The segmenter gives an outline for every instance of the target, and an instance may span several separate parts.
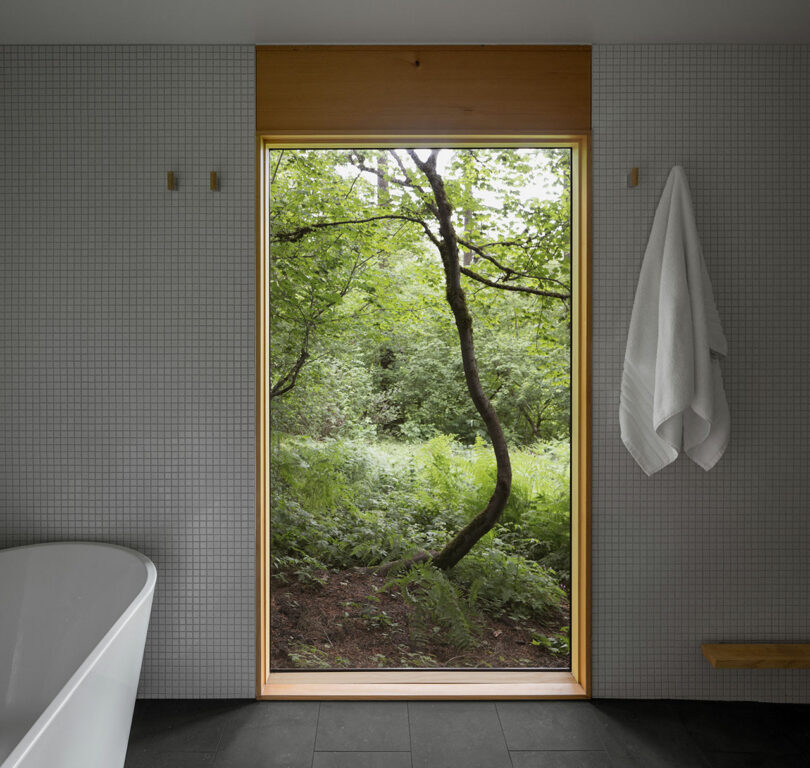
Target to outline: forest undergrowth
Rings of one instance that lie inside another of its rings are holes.
[[[274,668],[461,667],[560,667],[568,664],[569,508],[569,450],[565,442],[547,442],[512,450],[513,474],[512,493],[501,520],[456,567],[445,572],[424,563],[404,566],[380,577],[373,566],[439,547],[484,504],[495,473],[491,450],[482,439],[467,447],[446,435],[420,442],[278,438],[272,453],[272,484],[271,567],[273,583],[272,664]]]

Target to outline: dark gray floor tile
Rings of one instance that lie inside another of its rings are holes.
[[[157,752],[209,752],[217,749],[229,713],[254,702],[238,700],[149,700],[137,702],[134,714],[130,736],[130,746]]]
[[[806,705],[779,705],[780,715],[789,729],[791,741],[800,753],[806,754],[810,754],[810,704]],[[810,765],[810,759],[808,759],[808,765]]]
[[[781,712],[781,705],[774,705],[738,702],[711,702],[679,701],[673,703],[675,710],[694,739],[706,752],[726,752],[776,754],[797,751],[790,722],[786,719],[787,710]]]
[[[409,752],[316,752],[314,757],[313,768],[411,768],[411,756]]]
[[[513,768],[613,768],[613,764],[605,751],[576,751],[511,751],[511,756]]]
[[[413,768],[512,768],[494,702],[481,702],[449,701],[445,702],[416,702],[408,704],[411,732],[411,744]]]
[[[216,768],[311,768],[319,706],[317,702],[253,702],[250,706],[234,711],[226,724],[215,762]]]
[[[322,702],[318,724],[316,746],[316,751],[409,751],[410,747],[407,704],[403,702],[378,702],[370,701],[340,702]]]
[[[131,750],[127,755],[124,768],[198,768],[204,768],[214,765],[215,752],[154,752],[147,750]]]
[[[768,755],[760,753],[740,753],[717,752],[707,754],[711,768],[807,768],[810,764],[810,755],[788,755],[784,754],[778,755]]]
[[[317,724],[320,705],[317,701],[254,701],[247,702],[244,706],[232,708],[225,717],[225,730],[235,727],[250,728],[276,727],[280,725],[300,725]]]
[[[703,768],[708,765],[705,757],[675,713],[669,702],[649,701],[593,700],[594,709],[605,748],[617,768]]]
[[[567,702],[563,701],[516,701],[496,703],[508,749],[513,750],[603,750],[604,746],[599,734],[592,703],[584,701]]]

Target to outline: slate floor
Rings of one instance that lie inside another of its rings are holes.
[[[126,768],[392,768],[810,768],[810,706],[674,701],[595,700],[587,702],[293,702],[145,700],[136,704]]]

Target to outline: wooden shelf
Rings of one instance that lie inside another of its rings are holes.
[[[722,669],[810,669],[810,644],[705,644],[701,646],[703,654],[715,668]]]

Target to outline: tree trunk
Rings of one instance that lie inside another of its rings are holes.
[[[472,400],[485,425],[492,444],[497,466],[495,488],[485,508],[480,512],[439,552],[432,559],[432,564],[441,569],[449,569],[456,565],[497,522],[506,506],[511,490],[511,463],[504,433],[496,413],[481,384],[474,347],[472,321],[460,279],[458,241],[451,221],[451,209],[442,179],[436,170],[436,151],[432,152],[430,158],[423,162],[411,151],[411,157],[429,181],[435,200],[441,240],[439,247],[445,274],[447,300],[453,313],[458,333],[466,384]]]

